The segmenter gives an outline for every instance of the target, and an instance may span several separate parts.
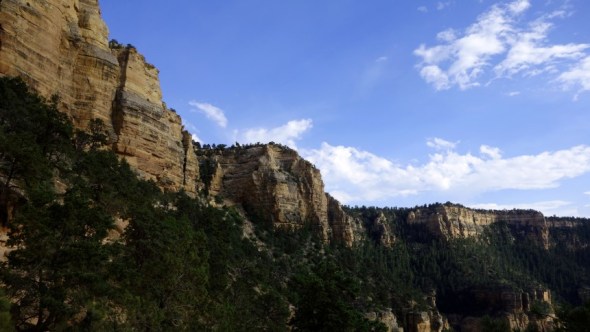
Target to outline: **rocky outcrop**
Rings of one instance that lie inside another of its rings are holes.
[[[495,223],[502,222],[506,223],[515,238],[529,240],[545,248],[549,248],[549,229],[543,214],[537,211],[529,210],[506,210],[498,211],[476,210],[457,205],[446,203],[448,204],[438,204],[428,207],[415,209],[408,214],[407,223],[410,225],[420,225],[433,236],[444,239],[459,238],[466,238],[481,235],[486,228]]]
[[[589,220],[585,218],[561,217],[550,217],[546,219],[549,228],[550,240],[550,245],[553,246],[560,245],[570,250],[574,251],[588,248],[590,241],[590,225]]]
[[[219,197],[228,204],[240,204],[251,218],[270,223],[275,227],[286,229],[297,229],[306,224],[311,224],[325,241],[335,241],[351,245],[361,237],[364,231],[360,221],[347,215],[337,201],[324,192],[324,187],[319,170],[299,156],[296,151],[276,144],[269,144],[200,151],[201,167],[203,171],[203,180],[210,195]]]
[[[99,118],[106,123],[110,123],[111,108],[119,81],[119,66],[116,56],[112,54],[108,46],[108,30],[101,18],[97,0],[60,0],[46,1],[3,0],[0,4],[1,41],[0,56],[0,74],[21,77],[40,94],[48,97],[54,94],[60,96],[62,109],[72,116],[73,120],[83,128],[90,119]]]
[[[373,219],[368,221],[366,225],[367,232],[370,238],[379,244],[385,247],[391,247],[395,242],[396,238],[391,229],[389,221],[382,211]]]
[[[346,244],[347,246],[351,246],[365,236],[366,231],[363,227],[361,221],[347,214],[343,209],[341,205],[338,201],[328,194],[326,194],[328,205],[328,223],[332,235],[332,239],[337,242]],[[383,236],[383,243],[389,245],[389,237],[389,233]]]
[[[449,329],[449,325],[446,319],[436,310],[430,310],[426,311],[414,311],[406,314],[406,324],[408,332],[441,332]]]
[[[165,107],[162,101],[157,69],[148,63],[135,49],[108,42],[108,30],[101,17],[97,0],[41,0],[37,1],[1,0],[0,5],[0,75],[19,76],[45,98],[56,94],[60,99],[60,109],[69,115],[77,127],[84,129],[91,119],[101,119],[106,125],[115,151],[126,158],[142,177],[154,180],[164,189],[175,190],[183,189],[189,193],[195,194],[198,190],[198,167],[189,135],[183,130],[180,117]]]
[[[538,287],[522,290],[501,286],[491,287],[470,289],[457,295],[457,301],[467,308],[462,315],[450,314],[449,318],[451,325],[462,331],[480,331],[484,313],[496,320],[503,321],[513,330],[524,330],[530,327],[536,327],[538,331],[551,331],[554,327],[554,315],[552,305],[551,293],[546,289]]]
[[[220,154],[205,165],[210,168],[206,177],[200,176],[199,161],[190,135],[183,129],[180,117],[163,103],[157,69],[132,47],[108,41],[108,30],[101,17],[97,0],[1,0],[0,5],[0,75],[20,76],[39,93],[47,97],[57,94],[60,98],[60,109],[69,115],[77,127],[84,129],[91,119],[100,119],[106,124],[114,151],[126,159],[142,178],[153,180],[164,190],[183,190],[196,196],[206,185],[210,194],[241,204],[252,215],[258,215],[278,227],[297,228],[306,223],[314,225],[325,240],[334,240],[351,245],[362,235],[362,226],[359,221],[347,215],[337,201],[325,194],[319,170],[300,158],[295,151],[281,148],[275,145],[253,147]]]
[[[405,330],[399,325],[397,317],[395,316],[390,308],[387,309],[375,312],[370,312],[365,315],[366,318],[372,321],[377,321],[383,324],[386,328],[386,332],[402,332]]]

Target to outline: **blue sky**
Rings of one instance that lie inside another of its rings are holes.
[[[110,30],[110,37],[136,46],[149,62],[159,67],[164,101],[182,116],[186,129],[203,143],[281,142],[296,149],[322,171],[327,191],[349,205],[405,206],[451,201],[474,207],[491,208],[535,208],[548,215],[590,216],[590,4],[587,0],[449,0],[445,1],[341,0],[250,0],[230,1],[172,0],[100,0],[103,16]]]

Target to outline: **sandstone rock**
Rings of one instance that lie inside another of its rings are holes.
[[[448,330],[450,326],[448,322],[438,311],[434,310],[430,310],[428,311],[419,311],[409,312],[406,316],[406,327],[408,332],[441,332],[444,330]]]
[[[142,178],[153,180],[164,190],[183,190],[195,196],[204,186],[200,179],[199,161],[195,153],[191,137],[183,128],[180,117],[164,105],[157,71],[135,48],[108,42],[108,30],[101,17],[97,0],[43,0],[38,1],[4,0],[0,2],[0,75],[21,76],[38,92],[47,97],[57,93],[61,96],[60,109],[70,115],[77,127],[84,129],[92,118],[102,119],[110,133],[113,150],[126,159]],[[208,184],[209,193],[226,198],[242,205],[251,213],[257,213],[277,227],[296,228],[307,222],[315,226],[324,240],[335,240],[351,245],[361,236],[362,226],[359,221],[346,215],[338,202],[325,194],[319,171],[292,151],[270,145],[243,149],[237,155],[220,154],[218,160],[213,161],[213,173]],[[384,244],[389,241],[386,234]]]
[[[365,234],[365,230],[362,225],[360,220],[354,218],[344,212],[341,205],[338,201],[328,194],[326,194],[328,205],[328,222],[332,236],[332,239],[337,242],[343,243],[350,247],[361,239]],[[383,237],[387,239],[383,242],[389,240],[388,234]]]
[[[366,318],[373,321],[377,321],[385,325],[386,331],[391,332],[402,332],[404,331],[403,327],[400,327],[397,319],[390,308],[380,311],[376,312],[372,312],[365,315]]]
[[[233,148],[215,151],[211,150],[199,157],[203,170],[208,169],[207,179],[209,195],[220,196],[229,203],[242,205],[251,218],[270,223],[276,228],[297,229],[306,224],[311,224],[325,241],[336,241],[351,245],[361,237],[364,232],[361,222],[345,214],[338,202],[324,192],[324,187],[319,170],[299,156],[295,150],[273,144]]]
[[[366,225],[368,234],[372,239],[381,245],[385,247],[390,247],[394,244],[396,239],[390,227],[390,224],[385,215],[381,212],[375,219],[371,221]]]
[[[101,18],[97,0],[46,0],[38,1],[4,0],[0,2],[0,75],[20,76],[41,95],[47,97],[57,94],[60,98],[60,109],[70,115],[76,127],[85,129],[90,119],[102,119],[111,135],[114,151],[121,155],[145,178],[155,180],[163,189],[174,190],[183,189],[190,194],[196,194],[200,186],[198,182],[198,165],[189,134],[183,131],[180,117],[163,106],[157,69],[148,63],[133,47],[109,47],[107,27]]]
[[[409,213],[407,220],[408,224],[419,225],[423,225],[430,234],[439,238],[447,239],[454,238],[465,238],[477,236],[482,234],[484,229],[494,223],[503,222],[507,224],[515,238],[520,239],[527,239],[532,241],[545,249],[549,249],[549,229],[544,217],[541,212],[530,210],[492,211],[476,210],[457,205],[449,204],[440,204],[433,207],[417,209]]]
[[[70,0],[36,1],[5,0],[0,3],[1,42],[0,55],[0,75],[20,76],[41,94],[47,97],[56,94],[61,97],[61,108],[71,116],[77,125],[85,127],[89,119],[98,118],[109,124],[112,105],[118,84],[119,68],[117,59],[109,50],[107,41],[108,31],[100,16],[97,0],[74,1]]]

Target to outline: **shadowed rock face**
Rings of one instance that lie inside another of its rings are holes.
[[[198,177],[198,164],[192,148],[191,136],[183,130],[180,117],[163,106],[157,69],[147,63],[133,47],[109,46],[107,28],[101,17],[97,0],[39,0],[35,1],[3,0],[0,4],[1,43],[0,48],[0,75],[20,76],[40,94],[47,97],[57,94],[60,98],[60,109],[69,115],[77,127],[85,128],[90,120],[95,118],[102,119],[111,135],[114,151],[125,157],[142,177],[154,180],[164,189],[176,190],[183,189],[195,195],[199,186],[195,181]]]
[[[473,210],[462,206],[447,204],[442,205],[437,205],[433,207],[417,209],[409,213],[407,221],[409,225],[422,225],[432,235],[436,237],[445,239],[456,238],[466,238],[481,235],[485,229],[494,223],[502,222],[506,223],[514,237],[521,239],[527,239],[532,241],[545,248],[549,248],[549,228],[543,214],[537,211],[529,210],[494,211]]]
[[[464,306],[470,308],[466,312],[460,315],[454,314],[449,314],[449,319],[452,325],[458,328],[462,331],[481,331],[482,313],[485,313],[506,322],[511,329],[525,330],[528,326],[534,326],[540,331],[552,331],[554,327],[554,315],[539,315],[532,312],[534,306],[544,303],[550,306],[552,302],[551,293],[546,289],[539,287],[533,287],[529,289],[522,290],[518,290],[508,287],[499,287],[476,288],[467,290],[458,295],[458,299]]]

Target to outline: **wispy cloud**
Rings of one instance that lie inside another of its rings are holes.
[[[590,91],[590,56],[583,59],[569,70],[561,74],[556,80],[561,83],[565,89],[572,88],[577,88],[579,93],[586,91]]]
[[[451,150],[455,148],[458,143],[459,142],[452,142],[439,138],[432,138],[427,140],[427,146],[433,148],[437,150]]]
[[[590,146],[579,145],[569,149],[542,153],[535,155],[524,155],[507,158],[503,157],[499,148],[482,145],[480,149],[481,155],[461,154],[455,151],[453,143],[443,140],[429,140],[427,144],[438,151],[430,156],[428,162],[421,165],[401,165],[366,151],[344,146],[333,146],[325,142],[319,149],[302,151],[304,156],[321,169],[328,190],[344,203],[353,201],[374,202],[395,197],[414,195],[426,192],[444,192],[450,194],[476,194],[507,189],[532,190],[558,187],[562,180],[575,177],[590,172]]]
[[[442,10],[448,7],[452,4],[452,1],[438,1],[436,5],[436,9],[438,10]]]
[[[385,72],[388,65],[389,57],[385,56],[380,56],[374,60],[369,63],[363,72],[358,84],[358,88],[357,92],[360,96],[364,96],[371,92],[372,89],[379,83],[383,76]]]
[[[197,111],[203,113],[206,117],[214,122],[219,126],[223,128],[227,128],[228,121],[223,111],[219,108],[211,104],[194,101],[190,101],[189,105],[196,107]]]
[[[278,143],[284,144],[292,148],[296,149],[296,141],[301,139],[303,134],[312,128],[313,124],[312,119],[302,119],[300,120],[292,120],[281,126],[269,129],[265,128],[258,128],[245,130],[243,133],[237,132],[236,135],[236,139],[241,142],[248,143],[267,143],[272,141]]]
[[[485,145],[481,145],[480,148],[480,153],[489,157],[493,159],[500,159],[502,155],[502,151],[498,148]]]
[[[422,43],[413,53],[422,59],[417,67],[423,79],[437,90],[449,89],[455,86],[462,90],[480,86],[482,78],[488,80],[501,77],[510,77],[517,74],[527,77],[547,73],[558,75],[585,55],[585,51],[590,48],[590,44],[550,44],[548,34],[554,26],[551,20],[567,16],[562,10],[544,14],[533,20],[525,21],[524,14],[532,6],[528,0],[517,0],[512,2],[496,4],[477,18],[475,22],[465,29],[463,33],[452,29],[445,30],[436,35],[441,44],[429,47]],[[564,85],[577,84],[582,86],[584,90],[590,90],[590,80],[583,73],[585,62],[568,73],[564,73],[558,78]]]
[[[527,75],[535,75],[544,71],[552,71],[558,60],[579,59],[584,55],[584,50],[590,47],[590,44],[569,44],[544,46],[547,40],[547,36],[549,31],[553,25],[543,20],[538,20],[531,23],[528,31],[510,37],[514,39],[509,40],[510,48],[505,59],[494,68],[495,72],[500,76],[509,76],[523,72]],[[539,67],[543,64],[543,68]]]
[[[416,9],[419,11],[423,13],[424,13],[428,12],[428,8],[425,6],[420,6]]]

